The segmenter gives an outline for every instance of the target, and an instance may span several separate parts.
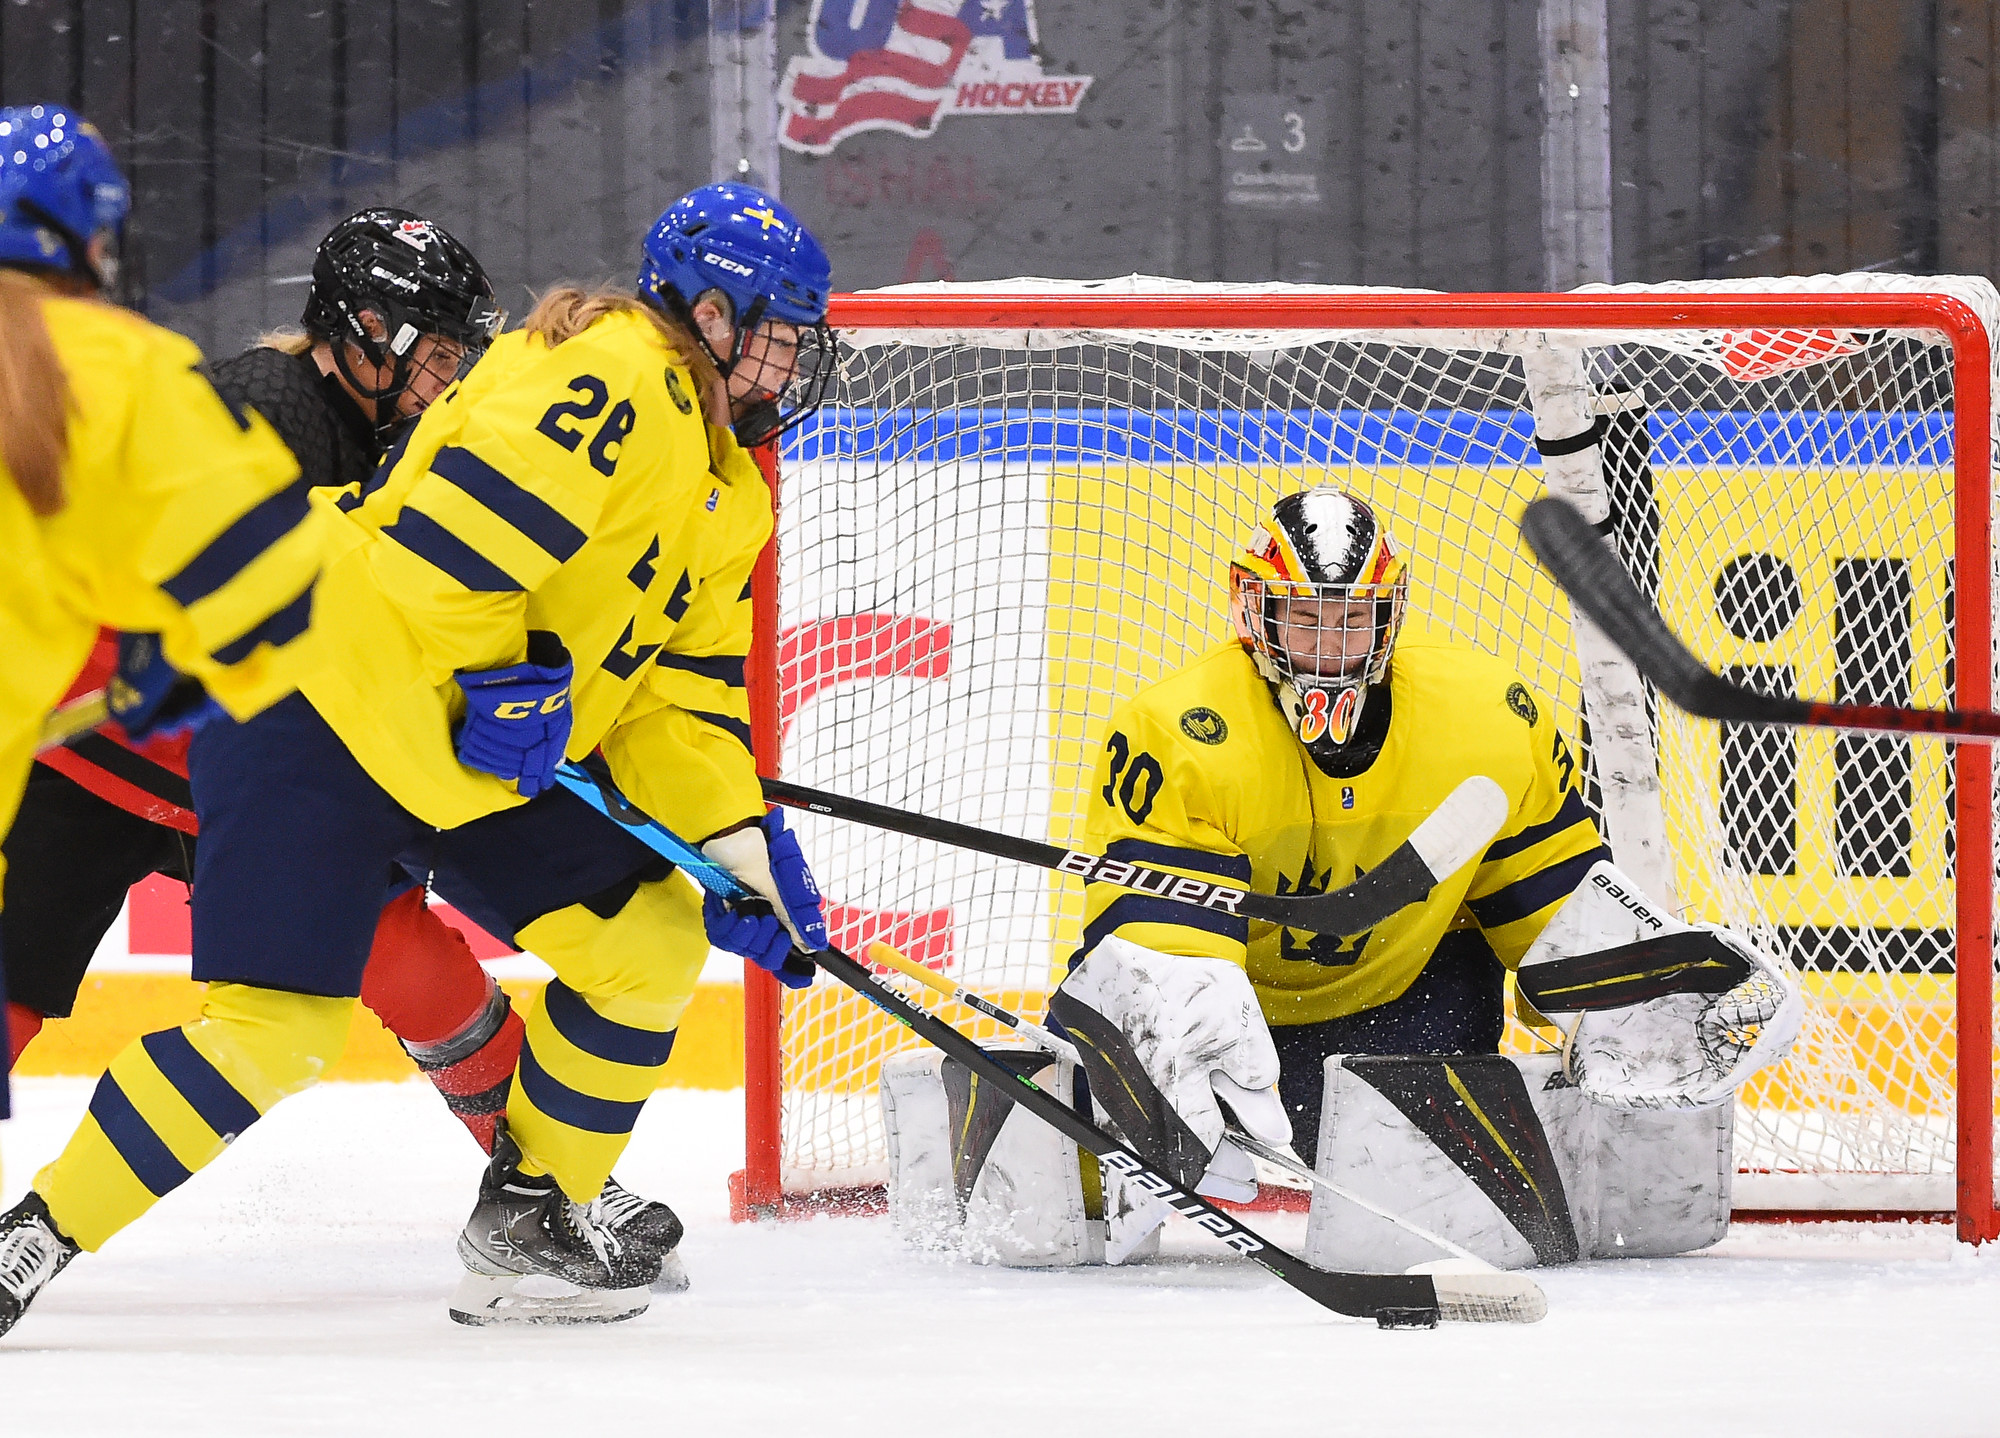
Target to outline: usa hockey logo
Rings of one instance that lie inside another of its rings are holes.
[[[1038,53],[1032,0],[813,0],[808,54],[792,59],[778,93],[784,117],[780,143],[793,151],[824,156],[850,137],[870,130],[887,130],[917,138],[928,138],[946,115],[1039,115],[1075,113],[1094,77],[1044,75]]]

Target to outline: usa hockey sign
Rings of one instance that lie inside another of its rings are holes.
[[[928,138],[946,115],[1042,115],[1075,113],[1094,77],[1044,74],[1038,52],[1032,0],[814,0],[806,55],[792,58],[780,87],[781,143],[793,151],[826,156],[849,137],[871,130],[886,130],[918,138]]]

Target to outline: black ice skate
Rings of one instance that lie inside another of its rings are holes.
[[[552,1178],[519,1173],[520,1152],[502,1124],[496,1135],[495,1153],[482,1180],[478,1201],[457,1244],[467,1271],[451,1303],[450,1317],[464,1324],[597,1323],[620,1321],[644,1312],[650,1300],[649,1286],[660,1273],[659,1254],[622,1240],[606,1219],[601,1201],[579,1206],[565,1196]]]
[[[629,1192],[613,1178],[607,1180],[596,1204],[609,1227],[630,1249],[659,1255],[661,1271],[651,1284],[651,1291],[657,1294],[685,1292],[690,1281],[677,1249],[685,1228],[670,1206]]]
[[[0,1335],[7,1334],[39,1293],[80,1250],[79,1246],[60,1233],[50,1216],[45,1201],[31,1190],[14,1208],[0,1216]]]

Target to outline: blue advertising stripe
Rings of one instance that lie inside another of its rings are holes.
[[[452,483],[547,552],[560,563],[568,561],[587,540],[586,533],[549,504],[467,449],[448,445],[440,449],[430,464],[431,472]]]
[[[734,688],[746,687],[744,674],[747,656],[691,656],[662,652],[657,659],[657,666],[694,673],[723,683]]]
[[[581,1130],[610,1135],[630,1134],[644,1103],[605,1100],[580,1093],[551,1076],[539,1063],[530,1044],[524,1042],[520,1054],[517,1077],[522,1091],[536,1108],[557,1121]]]
[[[156,1197],[164,1197],[192,1175],[142,1117],[108,1071],[99,1081],[89,1106],[90,1115],[142,1185]]]
[[[176,1028],[149,1033],[140,1042],[158,1069],[219,1138],[227,1142],[247,1130],[261,1115],[252,1102],[239,1091],[192,1044],[182,1029]]]
[[[1244,944],[1248,943],[1248,919],[1241,916],[1141,894],[1127,893],[1116,899],[1085,928],[1080,951],[1087,952],[1123,925],[1133,923],[1165,924],[1198,929]]]
[[[437,522],[418,510],[405,506],[394,524],[383,529],[382,533],[454,579],[469,590],[479,592],[520,592],[525,587]]]
[[[552,979],[544,989],[545,1013],[558,1034],[576,1049],[602,1060],[642,1068],[657,1068],[667,1062],[675,1042],[676,1031],[649,1031],[621,1024],[599,1015],[583,998],[559,979]]]
[[[174,575],[159,586],[182,606],[188,606],[221,588],[274,544],[297,527],[306,515],[308,505],[306,488],[296,484],[264,500],[239,517]]]
[[[304,632],[310,621],[313,603],[313,589],[309,586],[290,602],[269,616],[237,639],[213,652],[212,657],[222,665],[234,665],[246,658],[261,644],[267,643],[276,648],[290,642]]]
[[[1063,462],[1262,463],[1539,466],[1532,415],[1526,410],[1147,410],[1113,407],[900,409],[836,407],[821,410],[783,439],[784,460]],[[1950,414],[1918,411],[1652,411],[1647,418],[1654,465],[1946,466],[1951,462]]]
[[[1249,884],[1253,865],[1247,855],[1224,855],[1136,839],[1117,839],[1105,849],[1105,857],[1118,861],[1168,867],[1205,873],[1242,885]]]
[[[1570,895],[1582,881],[1589,868],[1600,860],[1609,861],[1612,857],[1608,847],[1599,847],[1524,877],[1483,898],[1467,900],[1466,905],[1483,929],[1493,929],[1525,918]]]

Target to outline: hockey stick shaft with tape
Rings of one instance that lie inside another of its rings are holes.
[[[998,1020],[1040,1048],[1074,1063],[1081,1063],[1074,1046],[1042,1027],[969,992],[935,971],[915,963],[887,944],[877,942],[868,947],[869,960],[890,967],[952,1000]],[[1238,1146],[1429,1243],[1452,1256],[1491,1271],[1492,1266],[1460,1246],[1364,1198],[1344,1186],[1327,1179],[1286,1151],[1265,1143],[1233,1123],[1225,1129],[1225,1136]]]
[[[864,966],[835,948],[811,956],[811,961],[1084,1148],[1109,1167],[1323,1307],[1350,1316],[1372,1318],[1384,1327],[1433,1326],[1439,1321],[1532,1322],[1546,1315],[1546,1299],[1535,1285],[1515,1274],[1359,1274],[1324,1271],[1276,1248],[1209,1201],[1180,1188],[1134,1152],[1053,1096],[987,1054],[977,1042],[873,977]],[[712,892],[729,899],[756,898],[754,891],[675,834],[631,806],[607,779],[565,762],[556,778]]]
[[[1368,931],[1408,905],[1420,901],[1437,884],[1485,851],[1507,818],[1508,805],[1503,791],[1489,777],[1473,776],[1463,781],[1385,861],[1341,890],[1319,895],[1267,895],[1229,884],[1191,878],[1141,864],[1092,855],[1047,843],[994,832],[767,778],[763,780],[764,794],[771,802],[1066,873],[1083,880],[1116,884],[1156,897],[1319,934],[1350,936]]]
[[[1574,603],[1674,705],[1699,717],[1725,722],[1832,728],[1856,732],[1920,735],[1988,743],[2000,742],[2000,712],[1834,703],[1761,694],[1734,684],[1708,668],[1668,627],[1659,612],[1644,599],[1599,533],[1571,504],[1559,498],[1547,497],[1530,502],[1520,526],[1530,547]]]

